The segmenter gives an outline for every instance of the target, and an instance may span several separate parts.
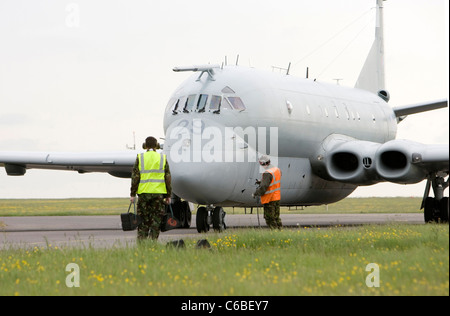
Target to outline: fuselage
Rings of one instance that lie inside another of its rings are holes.
[[[260,154],[270,154],[272,162],[282,169],[282,205],[312,205],[333,203],[344,198],[354,191],[357,186],[324,180],[312,173],[311,162],[329,135],[344,135],[351,138],[378,143],[383,143],[395,138],[397,129],[396,118],[390,106],[375,94],[362,90],[321,83],[314,80],[293,77],[249,68],[232,66],[213,69],[214,74],[196,73],[181,84],[172,96],[165,111],[164,127],[166,140],[164,146],[173,176],[173,187],[175,194],[194,203],[228,206],[253,206],[257,203],[251,196],[255,189],[255,181],[262,176],[257,160]]]

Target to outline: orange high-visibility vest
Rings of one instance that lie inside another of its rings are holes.
[[[263,196],[261,196],[261,202],[262,204],[266,204],[273,201],[279,201],[281,198],[281,171],[279,168],[275,167],[264,171],[270,173],[272,176],[272,181],[269,187]]]

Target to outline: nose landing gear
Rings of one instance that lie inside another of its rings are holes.
[[[178,196],[173,195],[172,198],[172,208],[174,216],[179,220],[181,224],[180,228],[188,228],[191,226],[191,222],[192,212],[194,208],[193,204],[186,201],[182,201]]]
[[[217,207],[209,206],[207,207],[200,207],[197,209],[196,222],[197,231],[200,233],[204,233],[209,231],[211,223],[215,231],[221,232],[226,229],[225,218],[226,213],[222,207]]]

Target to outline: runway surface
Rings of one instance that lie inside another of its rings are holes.
[[[123,232],[121,228],[120,216],[40,216],[38,217],[0,217],[0,249],[19,248],[48,247],[106,247],[134,245],[136,240],[136,231],[128,232]],[[397,213],[395,214],[282,214],[281,217],[284,227],[289,228],[315,227],[342,226],[348,226],[368,224],[404,223],[415,224],[424,224],[423,214],[407,214]],[[258,221],[257,214],[247,215],[227,215],[225,221],[229,229],[236,229],[248,227],[267,227],[261,214]],[[205,239],[205,234],[198,234],[195,225],[195,215],[193,215],[191,229],[178,229],[167,232],[161,233],[159,241],[163,243],[173,240],[189,238]]]

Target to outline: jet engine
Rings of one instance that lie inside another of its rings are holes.
[[[377,151],[375,160],[376,170],[379,176],[387,181],[402,184],[410,184],[417,183],[425,179],[427,175],[424,168],[419,167],[420,163],[425,163],[423,155],[426,155],[427,151],[424,151],[423,145],[414,142],[403,140],[394,140],[381,145]]]
[[[405,140],[393,140],[383,144],[371,142],[345,139],[334,136],[333,140],[324,142],[321,150],[311,162],[312,168],[317,175],[327,180],[358,185],[369,185],[384,181],[402,184],[410,184],[417,183],[427,178],[427,170],[449,170],[446,161],[448,154],[443,149],[443,145],[427,145]]]
[[[379,182],[380,178],[376,175],[376,170],[374,166],[376,152],[380,144],[364,141],[350,141],[337,146],[328,153],[325,163],[326,169],[329,177],[337,181],[347,183],[363,185],[370,185]]]

